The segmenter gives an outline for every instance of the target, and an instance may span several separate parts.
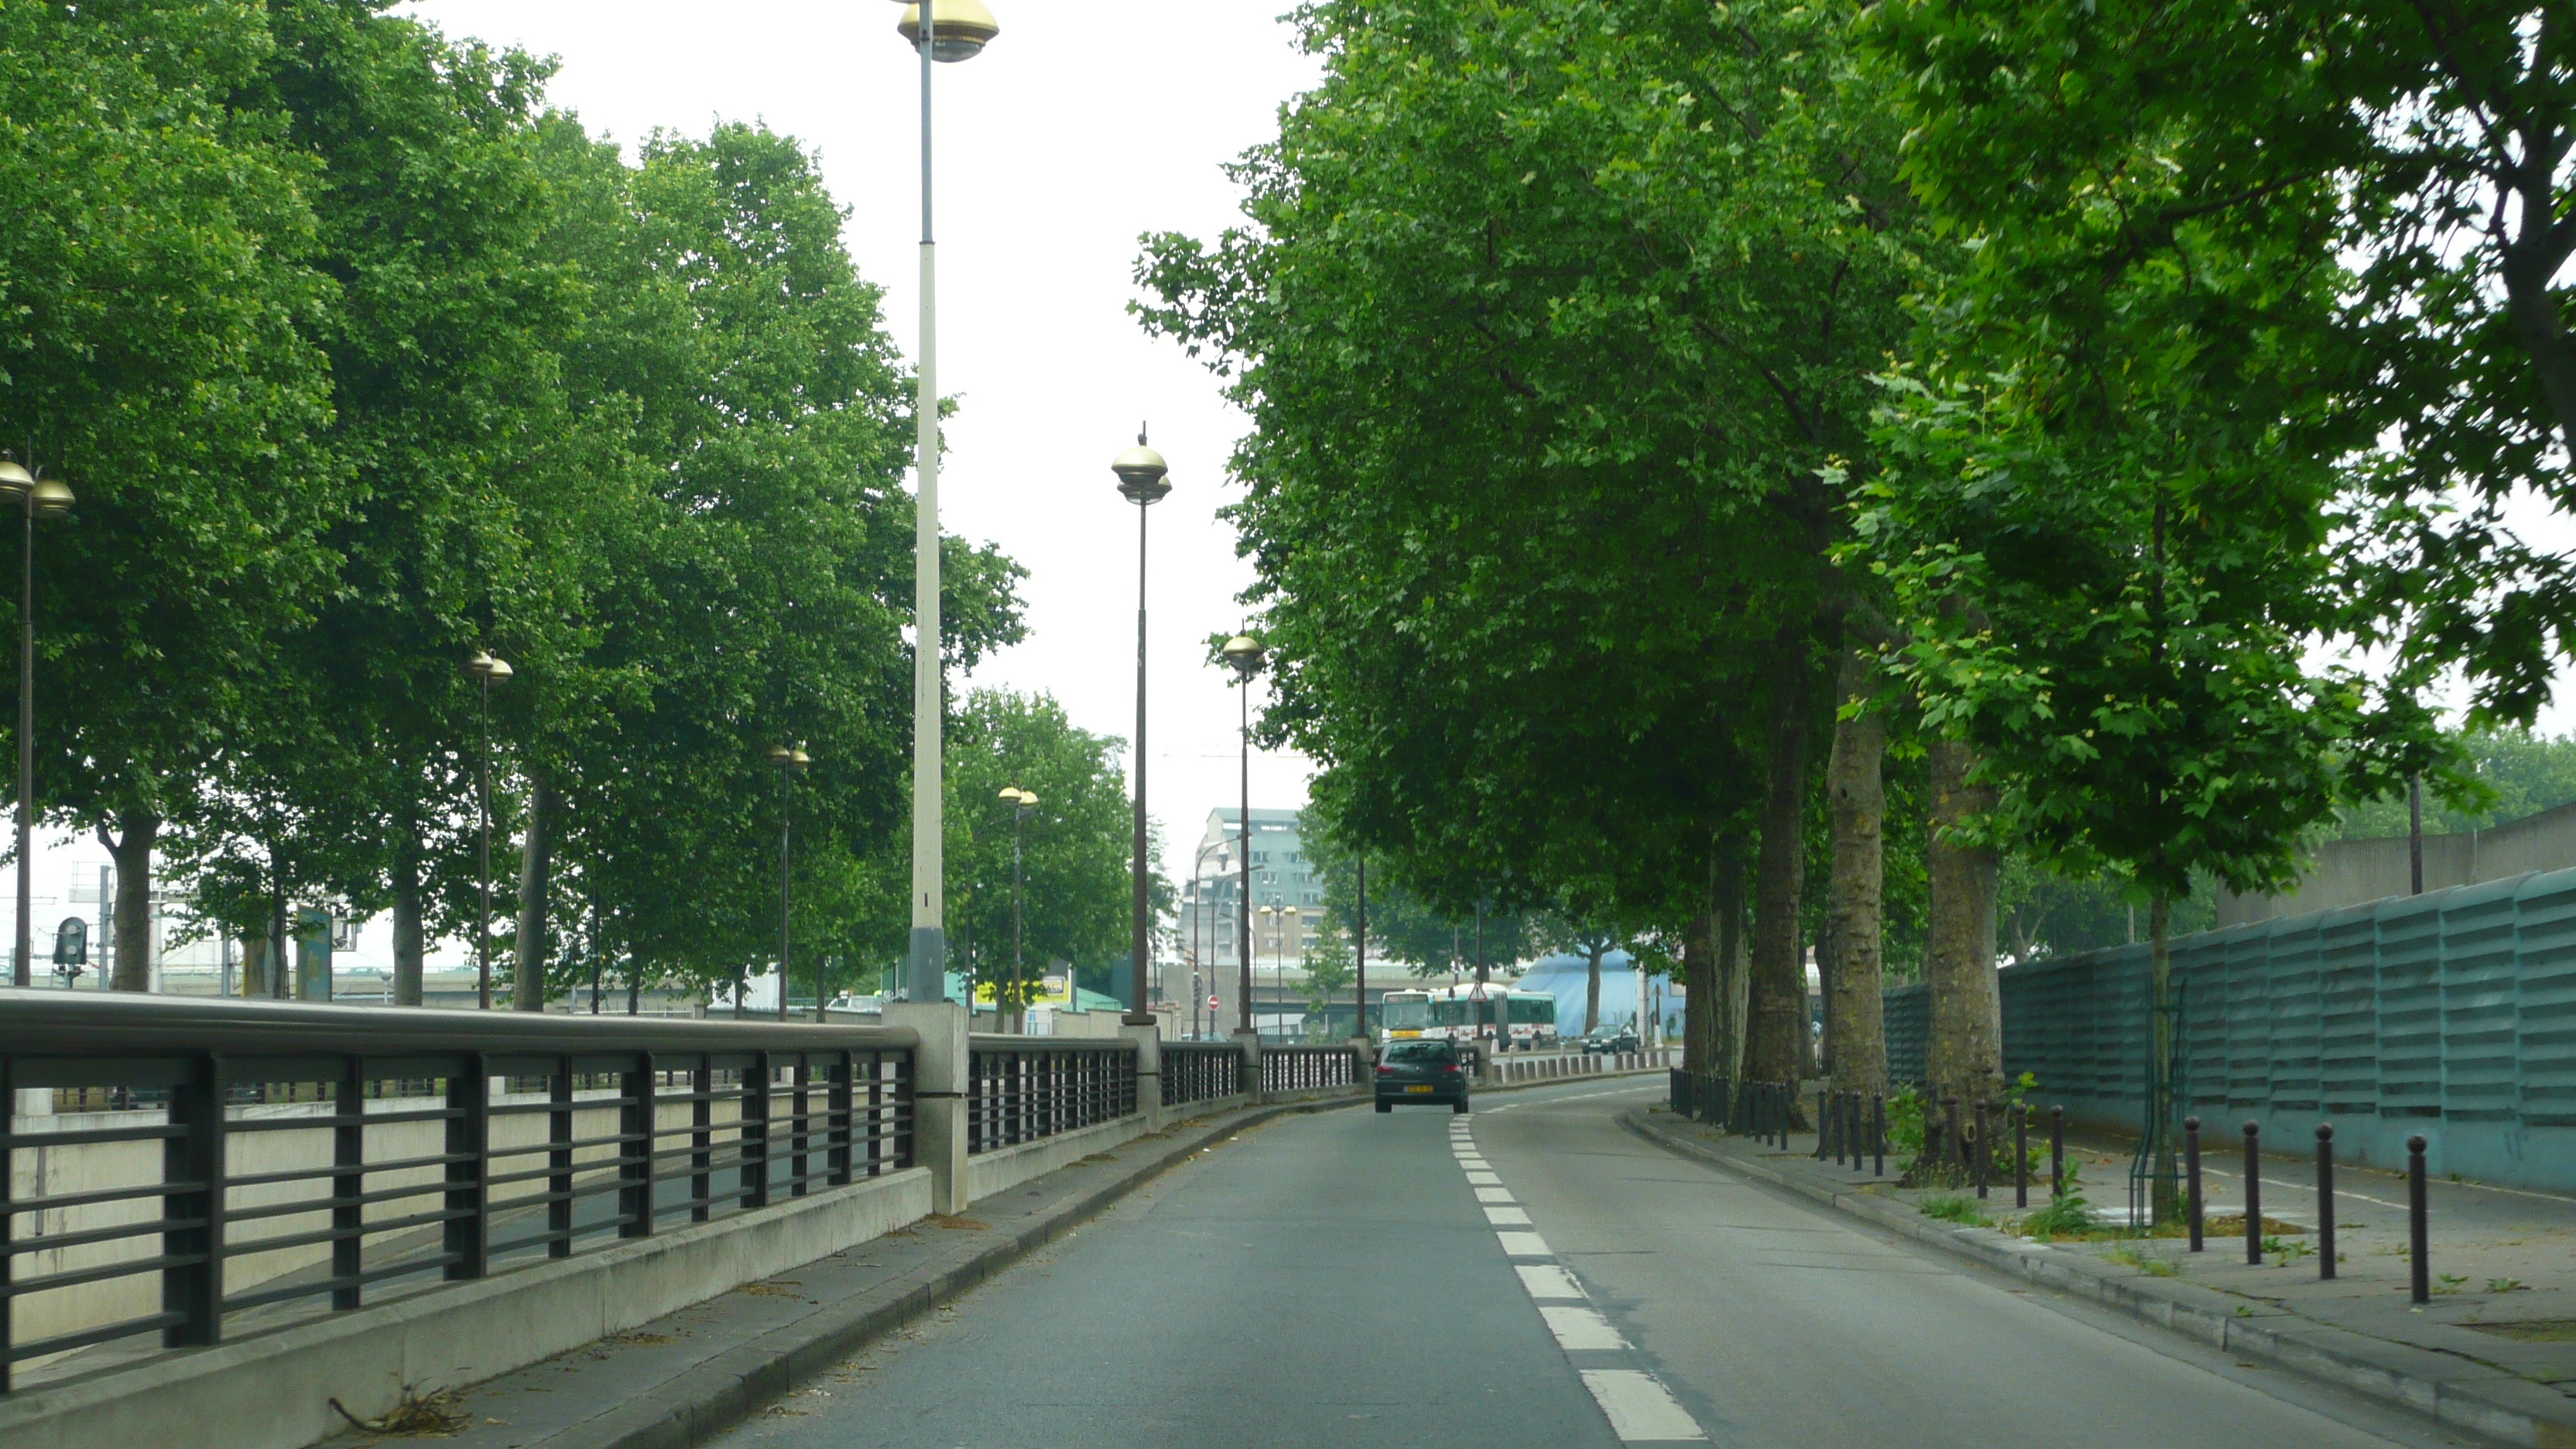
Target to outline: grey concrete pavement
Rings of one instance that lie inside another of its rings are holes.
[[[1653,1082],[1579,1083],[1483,1100],[1472,1120],[1425,1111],[1283,1119],[1202,1156],[912,1332],[878,1344],[726,1438],[727,1449],[841,1449],[845,1446],[1371,1445],[1594,1446],[1698,1436],[1721,1444],[1975,1446],[2053,1435],[2149,1447],[2234,1441],[2283,1448],[2476,1443],[2405,1415],[2237,1363],[2089,1306],[2059,1301],[1706,1166],[1678,1159],[1618,1130],[1615,1115],[1662,1090]]]

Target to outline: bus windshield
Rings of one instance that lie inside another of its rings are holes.
[[[1382,1002],[1382,1025],[1389,1030],[1420,1030],[1430,1025],[1430,1002],[1417,999],[1409,1000],[1389,999]]]

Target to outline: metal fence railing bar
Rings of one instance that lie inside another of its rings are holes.
[[[903,1030],[387,1009],[8,991],[0,1017],[0,1389],[237,1335],[653,1234],[667,1225],[745,1213],[911,1165],[914,1035]]]
[[[978,1034],[970,1038],[967,1096],[968,1150],[970,1156],[1056,1135],[1135,1114],[1138,1109],[1138,1045],[1124,1039],[1054,1038]]]
[[[1264,1048],[1260,1056],[1264,1090],[1281,1091],[1354,1086],[1358,1081],[1358,1053],[1348,1046],[1285,1046]]]
[[[1162,1104],[1167,1107],[1208,1101],[1241,1095],[1245,1090],[1243,1048],[1234,1042],[1165,1042],[1160,1047],[1160,1089]]]

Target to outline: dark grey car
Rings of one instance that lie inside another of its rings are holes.
[[[1383,1049],[1375,1071],[1375,1110],[1388,1113],[1396,1103],[1449,1104],[1455,1113],[1469,1112],[1469,1078],[1455,1044],[1439,1040],[1403,1040],[1390,1043]]]

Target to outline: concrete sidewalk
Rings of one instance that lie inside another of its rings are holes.
[[[2576,1447],[2576,1206],[2575,1199],[2466,1182],[2438,1181],[2427,1186],[2433,1302],[2420,1308],[2410,1304],[2405,1182],[2401,1175],[2337,1165],[2338,1278],[2320,1281],[2313,1229],[2317,1220],[2312,1157],[2267,1154],[2261,1159],[2263,1215],[2302,1230],[2277,1234],[2259,1266],[2247,1264],[2243,1237],[2212,1235],[2196,1256],[2181,1237],[2039,1242],[2016,1234],[2013,1184],[1993,1185],[1982,1203],[1968,1190],[1906,1190],[1893,1185],[1900,1163],[1889,1159],[1886,1177],[1814,1158],[1814,1135],[1793,1136],[1786,1151],[1676,1116],[1661,1105],[1626,1113],[1623,1123],[1646,1139],[1862,1216],[1903,1235],[2125,1311],[2233,1352],[2397,1403],[2509,1444]],[[2091,1203],[2124,1217],[2131,1143],[2070,1136],[2068,1156]],[[2232,1131],[2203,1138],[2207,1216],[2243,1215],[2242,1140]],[[1950,1222],[1921,1211],[1929,1198],[1964,1198],[1985,1225]],[[2031,1188],[2034,1209],[2047,1201],[2044,1178]]]

